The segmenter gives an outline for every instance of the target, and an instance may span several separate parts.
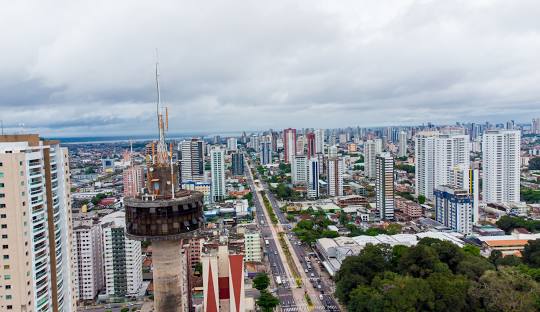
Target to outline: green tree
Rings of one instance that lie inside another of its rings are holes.
[[[515,267],[520,265],[523,263],[521,258],[514,255],[507,255],[499,260],[496,265],[497,267],[502,266],[510,266]]]
[[[540,170],[540,157],[536,157],[529,160],[528,170]]]
[[[463,248],[462,250],[466,253],[475,256],[481,256],[480,251],[481,251],[479,247],[470,244],[466,244]]]
[[[405,251],[401,258],[399,260],[397,270],[403,274],[409,274],[414,277],[419,277],[424,278],[430,275],[431,273],[445,271],[445,269],[439,259],[438,255],[434,249],[428,246],[419,243],[417,246],[412,247]]]
[[[98,205],[101,200],[107,197],[107,195],[103,193],[98,193],[97,195],[93,197],[91,201],[94,206]]]
[[[456,274],[460,274],[465,275],[468,279],[475,280],[479,278],[483,275],[485,271],[492,270],[494,269],[494,266],[486,259],[482,257],[474,256],[466,254],[462,260],[458,265],[456,269]]]
[[[419,242],[419,244],[425,245],[429,246],[435,250],[437,254],[440,261],[447,264],[450,269],[455,273],[458,265],[465,257],[465,253],[459,247],[452,243],[447,241],[443,241],[436,239],[423,238]]]
[[[499,250],[493,250],[488,258],[488,259],[496,268],[500,258],[501,260],[503,256],[501,251]]]
[[[202,263],[200,262],[196,264],[194,270],[194,271],[197,275],[201,275],[202,273]]]
[[[538,311],[540,308],[539,302],[540,286],[529,276],[520,272],[514,268],[507,267],[496,271],[487,271],[481,277],[469,290],[468,295],[473,300],[487,312],[496,311]]]
[[[377,245],[367,244],[358,256],[352,256],[345,258],[340,269],[336,275],[336,295],[343,303],[347,304],[349,300],[349,296],[352,290],[358,286],[364,284],[370,284],[373,279],[376,275],[385,271],[390,268],[390,262],[392,258],[392,248],[385,244],[381,244]]]
[[[270,312],[280,303],[278,298],[277,298],[264,289],[263,291],[261,291],[260,295],[256,302],[263,312]]]
[[[539,203],[540,201],[540,190],[538,190],[527,188],[522,188],[520,192],[521,200],[526,202],[529,203]]]
[[[335,238],[339,236],[338,232],[334,231],[327,230],[323,230],[321,233],[321,236],[327,238]]]
[[[523,262],[530,266],[534,268],[540,268],[540,240],[532,240],[534,241],[529,241],[527,245],[526,244],[522,254],[523,256]]]
[[[340,224],[345,225],[349,223],[349,217],[346,213],[342,212],[341,212],[339,216],[339,220]]]
[[[434,311],[468,311],[467,293],[470,283],[464,276],[456,275],[445,273],[432,273],[426,280],[434,294]]]
[[[260,273],[256,275],[253,280],[253,286],[260,291],[267,289],[270,284],[270,280],[267,274],[265,273]]]
[[[394,169],[406,171],[408,173],[415,173],[415,167],[414,165],[402,164],[396,164]]]
[[[418,203],[420,204],[424,204],[426,200],[426,197],[423,195],[419,195],[418,198]]]
[[[421,279],[408,276],[401,276],[397,274],[388,272],[381,278],[377,277],[373,282],[371,289],[363,287],[360,287],[354,290],[351,295],[351,300],[348,306],[348,311],[426,311],[433,310],[434,304],[434,294],[426,280]]]
[[[393,223],[389,225],[388,226],[386,229],[387,234],[389,235],[393,235],[401,233],[402,226],[401,225],[396,223]]]

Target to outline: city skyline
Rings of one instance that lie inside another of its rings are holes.
[[[451,123],[457,120],[494,122],[509,119],[528,122],[530,114],[540,116],[540,93],[535,86],[540,66],[536,56],[540,48],[537,14],[540,4],[533,1],[513,2],[495,1],[453,2],[374,1],[339,3],[306,2],[302,5],[278,1],[264,5],[219,3],[193,5],[188,3],[166,2],[160,4],[124,2],[99,2],[91,6],[80,4],[58,6],[36,3],[6,3],[0,15],[0,26],[11,31],[4,39],[5,56],[0,63],[0,117],[7,132],[33,132],[52,137],[62,136],[148,134],[154,129],[139,128],[139,124],[150,124],[153,117],[155,47],[159,49],[164,105],[168,107],[173,127],[171,133],[204,130],[212,132],[247,129],[285,128],[290,126],[335,128],[344,124],[368,126],[409,125],[425,122]]]

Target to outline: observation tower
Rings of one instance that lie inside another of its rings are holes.
[[[168,111],[160,109],[161,101],[159,82],[159,66],[156,62],[156,83],[157,97],[156,104],[159,139],[152,149],[151,161],[147,171],[146,187],[137,196],[124,199],[127,236],[132,239],[152,242],[153,262],[154,310],[158,312],[180,312],[182,307],[182,299],[181,278],[182,274],[181,247],[181,240],[197,236],[197,231],[203,222],[203,193],[179,189],[179,166],[172,161],[172,145],[168,149],[165,140],[165,134],[168,127]]]

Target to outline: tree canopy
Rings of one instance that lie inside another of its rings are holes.
[[[336,275],[336,297],[351,311],[483,311],[487,312],[512,311],[537,311],[540,307],[540,285],[535,279],[540,280],[540,269],[529,267],[515,259],[510,259],[500,263],[497,270],[492,262],[499,261],[504,258],[495,252],[489,260],[479,255],[479,249],[473,246],[458,247],[449,242],[426,238],[410,248],[405,246],[373,245],[369,244],[356,256],[347,257]],[[540,249],[540,242],[531,242],[524,252],[524,263],[536,264],[536,257],[540,257],[536,252]],[[525,254],[530,255],[533,260],[525,260]]]
[[[505,215],[500,218],[496,223],[497,227],[503,230],[507,233],[510,233],[513,229],[518,228],[524,228],[531,232],[535,232],[540,231],[540,221],[526,219],[522,217],[517,217]]]
[[[265,290],[261,291],[260,295],[256,302],[263,312],[272,312],[275,307],[279,304],[279,299],[274,296],[267,291],[268,290]]]
[[[260,291],[267,289],[270,284],[270,280],[267,274],[265,273],[258,273],[253,280],[253,286]]]

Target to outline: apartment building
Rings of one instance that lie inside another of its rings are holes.
[[[0,235],[2,265],[0,269],[0,311],[75,311],[76,303],[75,292],[73,288],[71,272],[71,239],[72,235],[69,166],[68,152],[66,148],[61,148],[59,142],[43,140],[36,134],[0,136]]]

